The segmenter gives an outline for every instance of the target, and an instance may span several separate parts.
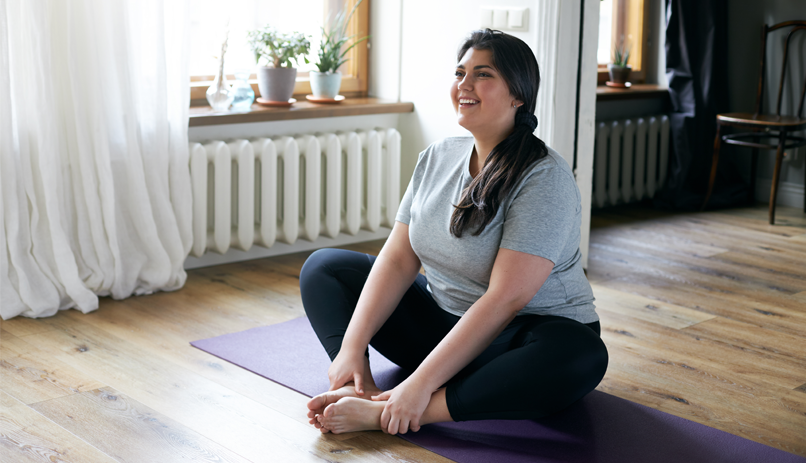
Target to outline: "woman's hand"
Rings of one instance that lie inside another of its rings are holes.
[[[364,392],[365,356],[363,352],[353,352],[343,348],[331,364],[328,371],[328,375],[330,383],[330,391],[338,389],[352,381],[357,395],[363,396]]]
[[[372,397],[372,400],[381,401],[386,400],[387,402],[381,415],[380,424],[383,431],[392,435],[399,433],[404,434],[409,430],[416,433],[420,428],[420,420],[430,401],[433,391],[419,384],[410,377],[393,389]]]

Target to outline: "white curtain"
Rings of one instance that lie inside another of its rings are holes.
[[[541,82],[536,104],[536,114],[539,124],[535,134],[550,146],[554,146],[555,98],[558,77],[557,73],[559,58],[559,29],[561,4],[560,0],[537,0],[534,30],[536,31],[536,42],[535,55],[540,67],[541,75]],[[560,155],[568,155],[561,152]]]
[[[0,315],[4,320],[18,315],[37,317],[53,315],[60,309],[76,308],[86,313],[98,308],[98,296],[124,297],[181,288],[187,278],[182,266],[191,246],[191,194],[187,158],[187,137],[189,94],[187,69],[188,27],[187,0],[0,0],[0,233],[4,246],[0,260]]]

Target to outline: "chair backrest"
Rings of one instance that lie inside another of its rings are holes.
[[[780,117],[782,101],[790,43],[793,35],[800,30],[806,30],[806,21],[786,21],[770,26],[764,24],[761,44],[762,48],[761,59],[761,69],[758,88],[756,107],[755,110],[756,114],[760,114],[762,110],[763,96],[763,90],[766,62],[766,47],[768,35],[774,31],[792,27],[785,40],[782,68],[776,106],[775,114]],[[804,106],[804,96],[806,96],[806,78],[805,78],[798,105],[797,117],[802,118]]]

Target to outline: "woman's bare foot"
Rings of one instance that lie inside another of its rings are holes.
[[[333,391],[329,391],[318,395],[314,397],[307,403],[309,423],[314,425],[318,428],[322,427],[315,416],[323,414],[326,407],[337,402],[343,398],[356,398],[370,400],[372,396],[380,394],[382,391],[373,384],[364,385],[364,396],[359,396],[356,394],[354,384],[351,382],[341,388]]]
[[[380,430],[380,418],[387,401],[362,400],[354,397],[345,397],[326,407],[324,413],[317,416],[319,428],[322,433],[331,432],[335,434],[358,431]]]

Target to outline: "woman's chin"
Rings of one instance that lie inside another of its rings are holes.
[[[475,126],[472,122],[463,117],[459,117],[457,120],[458,125],[467,130],[472,132],[472,131]]]

